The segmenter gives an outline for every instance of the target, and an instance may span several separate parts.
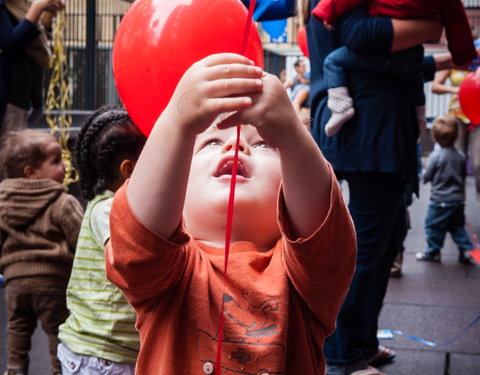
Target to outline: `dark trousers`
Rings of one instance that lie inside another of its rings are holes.
[[[406,222],[404,193],[405,183],[392,173],[370,172],[347,172],[340,176],[348,182],[350,195],[349,208],[356,228],[358,247],[355,273],[348,293],[337,318],[337,327],[335,333],[326,339],[324,352],[328,363],[339,365],[360,362],[374,354],[378,348],[377,330],[378,326],[378,319],[388,284],[390,269],[406,234]]]
[[[429,205],[425,222],[425,229],[427,240],[427,253],[439,253],[443,246],[447,231],[451,234],[453,240],[458,247],[461,253],[467,250],[471,250],[473,246],[465,227],[464,202],[441,202],[431,201]]]
[[[37,324],[37,320],[41,321],[42,328],[48,336],[50,354],[52,365],[52,373],[61,372],[61,366],[56,354],[59,342],[58,337],[58,328],[66,319],[68,315],[66,304],[66,293],[67,281],[52,277],[25,277],[16,279],[12,279],[7,282],[5,296],[8,314],[7,329],[8,334],[7,345],[8,358],[7,363],[8,368],[28,373],[29,361],[28,353],[31,347],[31,339]]]

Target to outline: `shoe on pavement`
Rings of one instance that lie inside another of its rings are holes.
[[[400,268],[395,268],[393,266],[390,272],[390,277],[395,278],[400,278],[402,276],[402,272]]]
[[[434,253],[426,252],[422,253],[420,252],[416,254],[416,259],[420,261],[439,262],[441,261],[441,258],[439,253]]]
[[[371,366],[368,366],[366,369],[360,370],[354,372],[349,374],[350,375],[388,375]]]
[[[371,357],[366,360],[366,361],[369,365],[378,366],[391,362],[395,357],[396,356],[396,352],[395,351],[384,346],[380,345],[378,348],[377,352]]]
[[[465,252],[461,252],[458,258],[458,263],[470,265],[473,264],[473,259],[469,251],[463,251]]]
[[[390,277],[394,277],[397,278],[402,276],[403,255],[404,250],[403,246],[402,248],[398,253],[391,268],[390,273]]]

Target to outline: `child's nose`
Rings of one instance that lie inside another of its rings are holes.
[[[223,152],[234,151],[236,144],[237,140],[236,137],[231,139],[226,142],[223,148]],[[240,140],[239,147],[239,151],[243,153],[248,154],[250,153],[249,148],[245,141],[244,142],[241,138]]]

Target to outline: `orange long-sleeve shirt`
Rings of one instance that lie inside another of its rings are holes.
[[[336,182],[331,187],[331,206],[326,219],[309,239],[292,239],[284,218],[285,210],[280,202],[279,219],[283,236],[268,252],[261,252],[250,242],[235,242],[231,246],[228,270],[228,283],[223,290],[224,249],[213,248],[194,240],[180,227],[170,240],[164,239],[144,226],[133,214],[128,204],[124,187],[117,193],[111,212],[111,241],[107,248],[107,277],[122,289],[137,312],[137,326],[141,339],[141,349],[136,370],[139,375],[181,375],[204,374],[203,367],[207,362],[215,366],[222,293],[225,304],[225,326],[222,359],[222,374],[324,374],[325,363],[322,350],[325,337],[334,331],[336,315],[343,301],[354,270],[356,247],[354,227]]]

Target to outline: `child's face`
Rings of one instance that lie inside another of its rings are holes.
[[[196,140],[189,179],[185,204],[185,218],[188,226],[189,220],[196,217],[200,220],[205,220],[213,210],[225,213],[229,197],[232,169],[236,139],[236,128],[220,130],[215,127],[211,127],[198,136]],[[239,157],[235,195],[235,213],[243,210],[258,219],[272,221],[276,224],[276,210],[278,191],[281,180],[280,159],[277,150],[268,146],[259,135],[255,127],[249,125],[241,127]]]
[[[32,178],[40,179],[49,178],[62,184],[65,176],[65,164],[62,159],[61,152],[61,148],[60,144],[56,141],[53,140],[45,146],[45,151],[46,159],[36,168],[34,168],[34,172]]]

